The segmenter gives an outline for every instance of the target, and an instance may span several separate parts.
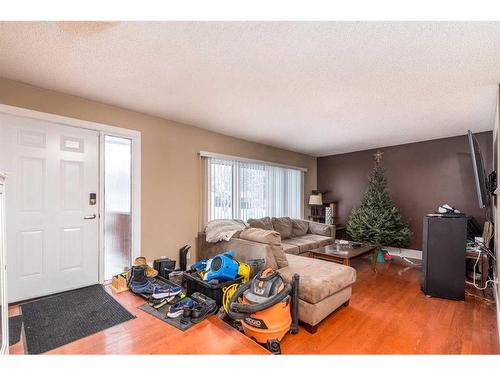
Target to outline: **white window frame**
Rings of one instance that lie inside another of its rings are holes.
[[[136,130],[127,129],[89,121],[37,111],[8,105],[0,104],[0,113],[46,121],[61,125],[97,131],[99,136],[99,197],[98,201],[99,207],[99,284],[109,280],[104,280],[104,180],[104,139],[106,135],[130,139],[132,142],[132,211],[131,258],[134,259],[141,255],[141,132]]]
[[[205,151],[200,151],[199,153],[200,157],[219,159],[234,161],[240,161],[245,162],[258,163],[285,168],[299,170],[305,173],[309,170],[304,167],[290,165],[271,162],[255,159],[241,157],[223,154],[216,153]]]
[[[289,169],[293,169],[298,170],[302,172],[301,181],[301,191],[302,193],[300,197],[301,200],[300,205],[300,213],[301,219],[304,219],[304,204],[305,200],[304,196],[305,178],[305,173],[307,173],[308,169],[304,167],[290,165],[272,162],[229,155],[216,153],[205,151],[200,151],[199,154],[201,158],[236,161],[255,163],[266,165],[279,167]],[[208,198],[203,204],[208,207],[202,208],[207,212],[204,216],[204,220],[208,220],[209,203]],[[238,207],[234,206],[234,200],[233,198],[232,213],[233,218]],[[236,171],[232,170],[233,176],[232,175],[233,181],[238,180]],[[237,189],[239,188],[233,185],[233,197],[238,194]],[[208,190],[208,180],[205,183]],[[205,197],[207,192],[203,192],[203,194]],[[203,223],[204,226],[206,223]]]

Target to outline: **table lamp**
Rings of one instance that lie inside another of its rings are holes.
[[[320,193],[313,193],[312,195],[311,193],[309,200],[309,204],[311,207],[311,212],[313,217],[315,216],[319,216],[318,213],[318,207],[323,205],[322,198],[322,194]]]

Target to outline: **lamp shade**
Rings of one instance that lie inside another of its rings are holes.
[[[322,195],[320,194],[311,194],[310,197],[309,201],[309,205],[322,205]]]

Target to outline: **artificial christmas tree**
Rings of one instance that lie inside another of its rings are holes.
[[[369,242],[377,246],[379,250],[384,246],[388,246],[403,247],[409,244],[411,234],[408,225],[401,215],[398,209],[394,204],[387,188],[387,182],[381,162],[382,158],[382,154],[379,150],[375,155],[375,164],[369,179],[368,187],[363,196],[359,207],[354,209],[351,213],[347,227],[347,232],[354,241],[363,242]]]

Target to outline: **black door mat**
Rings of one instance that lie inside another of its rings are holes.
[[[158,309],[154,308],[147,303],[140,306],[139,305],[139,309],[165,322],[182,331],[185,331],[191,327],[199,323],[200,322],[194,323],[190,322],[190,321],[186,324],[181,323],[182,315],[178,317],[174,318],[167,318],[166,314],[171,305],[168,304],[163,306]],[[208,314],[202,321],[207,318],[214,314]]]
[[[23,321],[22,319],[22,315],[16,315],[18,316],[9,317],[9,346],[11,346],[16,344],[20,341]]]
[[[17,344],[20,340],[22,328],[22,315],[19,315],[15,316],[9,317],[9,346],[11,346]],[[2,331],[1,326],[0,327],[0,336]]]
[[[40,354],[85,337],[124,322],[136,318],[128,311],[98,284],[88,287],[67,292],[26,303],[20,306],[23,317],[25,352],[29,354]]]

